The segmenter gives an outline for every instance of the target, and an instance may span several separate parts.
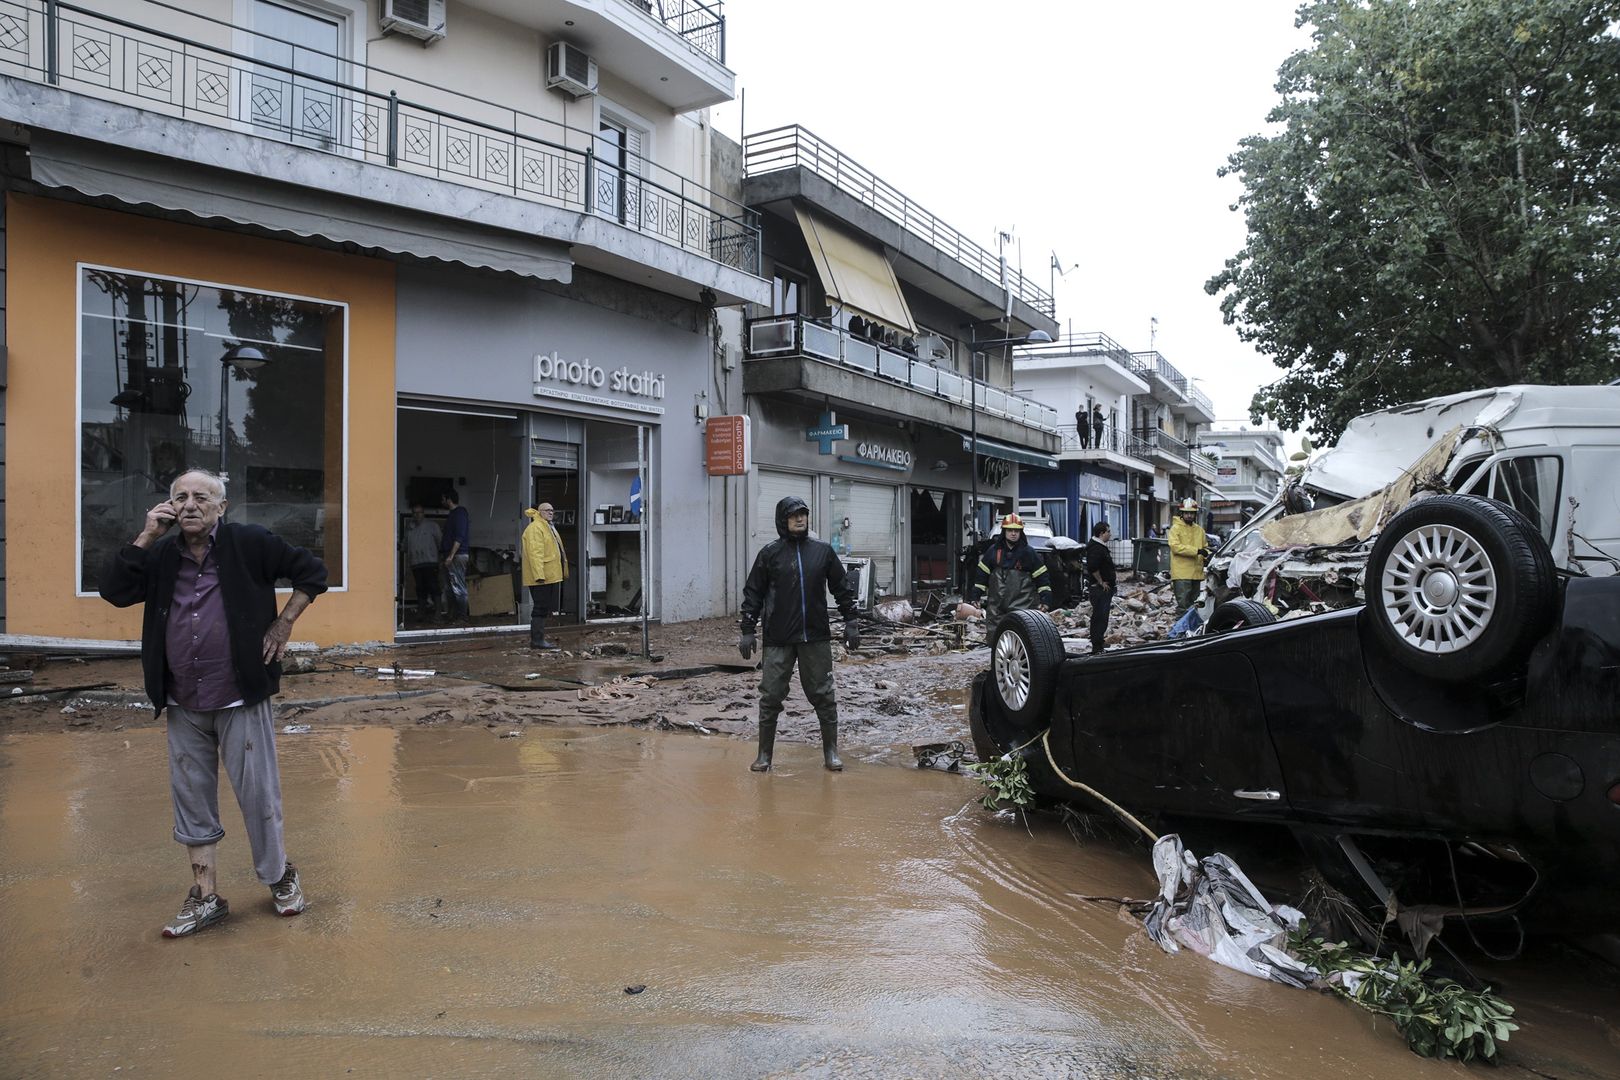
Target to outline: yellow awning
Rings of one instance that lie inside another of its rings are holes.
[[[915,333],[916,327],[890,264],[880,249],[839,226],[796,205],[797,218],[827,294],[845,305],[881,322]]]

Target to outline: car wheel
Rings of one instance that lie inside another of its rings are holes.
[[[1246,598],[1236,598],[1220,604],[1213,612],[1205,630],[1205,634],[1218,634],[1240,629],[1271,624],[1277,620],[1272,612],[1261,602]]]
[[[992,644],[992,679],[999,703],[1010,720],[1020,726],[1036,723],[1045,726],[1064,653],[1061,639],[1052,621],[1045,614],[1030,610],[1016,610],[1005,615],[998,624]]]
[[[1552,556],[1539,532],[1523,515],[1499,503],[1467,494],[1429,497],[1398,512],[1382,530],[1371,551],[1365,581],[1367,608],[1376,637],[1408,667],[1451,683],[1472,679],[1519,660],[1550,623],[1556,604],[1556,577]]]

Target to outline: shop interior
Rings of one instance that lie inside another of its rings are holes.
[[[643,427],[533,413],[411,402],[398,409],[397,627],[401,633],[472,627],[527,626],[529,597],[521,582],[520,537],[529,520],[523,510],[550,501],[555,511],[553,521],[567,553],[570,573],[561,592],[561,609],[547,624],[641,617],[644,591],[642,521],[651,435]],[[439,497],[453,487],[469,514],[471,555],[468,570],[468,615],[450,619],[442,573],[428,577],[438,595],[420,596],[407,552],[413,504],[421,503],[425,519],[442,529],[448,513]]]

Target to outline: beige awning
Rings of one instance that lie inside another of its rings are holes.
[[[839,226],[796,205],[795,213],[827,294],[845,305],[888,325],[915,333],[916,327],[890,264],[881,249]]]

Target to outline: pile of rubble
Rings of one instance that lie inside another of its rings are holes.
[[[893,598],[876,603],[871,618],[864,621],[862,653],[871,652],[936,654],[982,642],[990,628],[985,626],[985,610],[954,595],[930,592],[917,599]],[[1167,638],[1176,616],[1170,582],[1154,578],[1122,580],[1112,606],[1106,643],[1110,646],[1135,645]],[[1063,638],[1087,638],[1091,609],[1089,601],[1082,600],[1072,607],[1049,612]]]

